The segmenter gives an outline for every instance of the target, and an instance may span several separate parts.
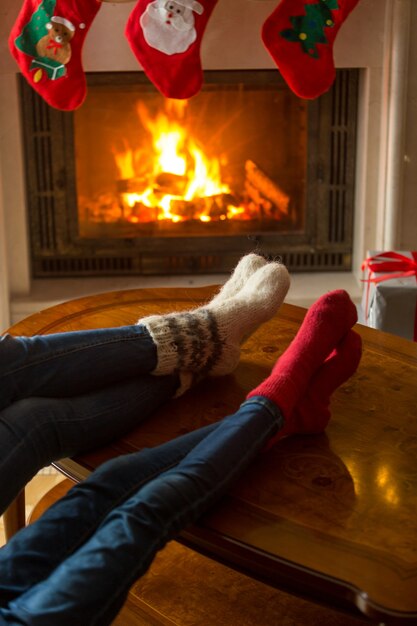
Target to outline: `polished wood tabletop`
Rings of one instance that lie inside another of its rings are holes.
[[[363,357],[357,373],[333,395],[332,419],[324,435],[287,437],[267,453],[262,453],[229,493],[195,525],[181,533],[181,541],[199,551],[268,583],[327,604],[362,612],[375,621],[387,624],[417,623],[417,344],[357,324],[364,343]],[[58,469],[74,480],[80,480],[106,459],[160,443],[233,413],[251,389],[267,376],[276,360],[295,335],[306,309],[284,304],[277,316],[258,330],[243,347],[239,366],[232,375],[204,381],[177,400],[173,400],[135,430],[107,447],[82,456],[57,463]],[[207,301],[216,288],[149,289],[114,292],[68,302],[35,314],[11,328],[11,333],[29,335],[131,324],[144,315],[187,309]]]

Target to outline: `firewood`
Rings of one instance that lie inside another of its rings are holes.
[[[272,206],[272,202],[261,195],[260,191],[249,182],[249,180],[245,180],[244,187],[246,192],[248,196],[255,204],[264,209],[269,210]]]
[[[134,206],[131,210],[130,215],[128,218],[128,221],[142,223],[146,223],[153,222],[157,220],[158,210],[154,207],[149,207],[140,202],[136,202]]]
[[[178,175],[168,172],[164,172],[157,175],[155,179],[155,186],[157,190],[170,195],[180,196],[184,195],[187,185],[189,179],[185,176]]]
[[[264,197],[272,202],[280,211],[286,215],[288,214],[290,197],[273,181],[251,160],[247,160],[245,164],[245,168],[247,179],[251,185],[257,189]]]
[[[171,209],[172,213],[188,219],[199,219],[203,214],[214,221],[220,220],[222,216],[227,217],[227,209],[230,204],[237,204],[236,198],[230,194],[223,193],[218,195],[196,198],[190,201],[175,199],[171,201]]]
[[[136,193],[140,194],[144,192],[150,185],[150,176],[144,177],[138,177],[126,179],[118,179],[116,182],[116,187],[117,193],[121,194],[126,193]]]
[[[199,202],[204,214],[208,215],[211,219],[215,221],[227,219],[229,205],[238,206],[239,202],[236,197],[229,193],[221,193],[215,195],[199,199]]]
[[[172,199],[170,205],[171,213],[178,216],[182,217],[188,220],[194,219],[195,209],[195,205],[194,201],[189,201],[181,199]]]

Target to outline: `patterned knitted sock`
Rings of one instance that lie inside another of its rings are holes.
[[[238,364],[240,356],[240,344],[245,340],[264,322],[268,320],[277,312],[283,301],[288,290],[290,281],[288,272],[284,266],[278,263],[268,263],[256,271],[247,281],[244,287],[234,296],[228,299],[213,302],[192,311],[150,316],[142,319],[138,322],[146,326],[157,347],[158,363],[152,374],[163,375],[175,372],[188,372],[193,379],[200,379],[207,375],[220,376],[232,372]]]
[[[244,286],[249,278],[260,268],[267,264],[267,260],[263,257],[254,253],[250,253],[241,258],[234,270],[231,276],[222,287],[219,292],[210,302],[212,303],[223,301],[236,295]]]
[[[285,419],[289,419],[300,397],[304,396],[314,373],[339,343],[343,337],[357,321],[357,310],[346,291],[338,290],[324,295],[310,307],[295,338],[285,352],[278,360],[269,377],[247,396],[251,397],[257,395],[265,396],[278,405]]]
[[[316,434],[324,431],[331,417],[329,405],[332,394],[354,374],[358,367],[362,352],[362,339],[355,331],[350,330],[323,364],[317,371],[312,378],[305,394],[299,401],[284,426],[267,444],[268,449],[285,436],[296,434]]]

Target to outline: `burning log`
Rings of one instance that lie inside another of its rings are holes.
[[[266,212],[270,211],[273,205],[271,201],[263,197],[258,189],[251,184],[247,179],[244,184],[245,190],[248,196],[261,210],[265,210]]]
[[[165,194],[176,196],[183,196],[186,190],[188,182],[188,177],[179,175],[167,172],[163,172],[156,176],[154,184],[155,189],[159,192]]]
[[[150,183],[150,177],[136,177],[134,178],[118,179],[116,182],[116,187],[117,193],[121,194],[128,193],[141,193],[149,187]]]
[[[172,213],[187,219],[206,221],[217,221],[223,219],[227,219],[227,212],[229,204],[237,204],[236,200],[231,194],[224,193],[195,199],[190,201],[184,200],[172,200],[170,205]]]
[[[133,223],[148,223],[157,221],[158,213],[156,207],[149,207],[140,202],[136,202],[127,220]]]
[[[173,199],[170,203],[170,212],[174,215],[178,216],[186,220],[194,219],[195,207],[193,202],[181,199]]]
[[[256,202],[255,197],[261,197],[262,201],[259,203],[260,207],[271,214],[275,213],[272,208],[265,204],[264,200],[270,201],[281,213],[288,215],[290,197],[273,181],[251,160],[247,160],[245,164],[245,168],[247,180],[245,184],[246,191],[253,201]]]

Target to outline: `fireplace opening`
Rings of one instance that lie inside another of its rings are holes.
[[[278,90],[270,83],[263,85],[231,81],[226,84],[212,84],[193,99],[184,101],[165,99],[160,94],[148,91],[138,93],[137,85],[118,87],[109,84],[92,88],[86,102],[74,115],[75,163],[79,235],[88,238],[142,237],[146,236],[169,237],[233,236],[258,232],[296,231],[302,228],[304,214],[307,154],[307,104],[297,99],[287,90]]]
[[[348,270],[351,264],[357,93],[357,70],[339,70],[332,90],[314,102],[302,100],[293,95],[275,70],[206,72],[203,91],[188,101],[169,100],[160,95],[142,73],[101,73],[88,75],[88,97],[81,108],[70,114],[51,109],[21,80],[22,118],[25,139],[28,201],[32,257],[33,277],[124,274],[207,273],[230,271],[242,254],[255,249],[267,256],[280,255],[291,270]]]

